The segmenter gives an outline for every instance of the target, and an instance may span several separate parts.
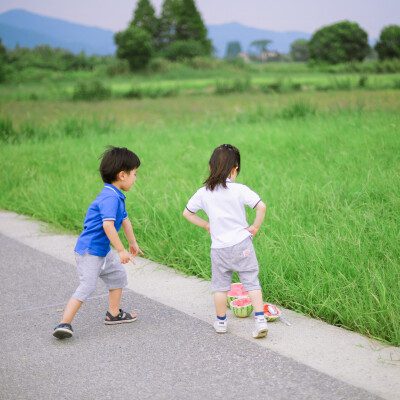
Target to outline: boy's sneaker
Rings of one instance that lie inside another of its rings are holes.
[[[53,334],[53,336],[59,339],[69,338],[73,336],[73,330],[71,325],[67,323],[61,323],[55,327]]]
[[[255,317],[255,327],[252,335],[254,339],[255,338],[261,338],[267,336],[268,331],[268,327],[267,322],[264,316],[259,316]]]
[[[217,333],[226,333],[227,331],[227,320],[221,320],[217,319],[214,323],[214,328]]]

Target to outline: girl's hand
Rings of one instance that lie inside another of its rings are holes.
[[[207,222],[204,227],[208,232],[209,234],[210,232],[210,224]]]
[[[257,233],[259,229],[260,228],[257,228],[252,225],[247,228],[245,229],[248,230],[251,234],[253,238]]]
[[[129,244],[129,252],[130,252],[132,257],[136,257],[138,254],[139,252],[141,255],[145,255],[139,247],[137,243],[138,242],[134,242]]]

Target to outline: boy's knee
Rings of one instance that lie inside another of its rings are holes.
[[[80,284],[79,286],[76,290],[73,296],[75,298],[80,301],[85,302],[89,296],[93,293],[97,285],[87,284],[83,283],[85,284]]]

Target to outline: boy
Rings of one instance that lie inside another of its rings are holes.
[[[75,252],[80,284],[68,302],[61,321],[54,330],[53,335],[59,339],[69,338],[74,335],[71,323],[78,310],[95,289],[98,277],[102,278],[109,292],[109,306],[104,323],[110,325],[136,321],[137,315],[125,312],[119,308],[123,288],[127,285],[126,271],[122,265],[131,261],[135,264],[133,258],[142,253],[136,241],[129,218],[125,209],[125,197],[120,190],[128,191],[135,182],[137,171],[140,165],[140,161],[136,154],[125,148],[109,146],[107,150],[103,155],[99,171],[105,184],[101,192],[89,207],[84,220],[84,229],[79,237],[75,248]],[[129,244],[129,253],[124,247],[118,235],[118,230],[122,227]],[[118,254],[111,252],[110,243],[112,243]]]

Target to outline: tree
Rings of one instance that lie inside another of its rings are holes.
[[[379,41],[375,45],[375,49],[378,54],[379,59],[383,60],[384,59],[400,58],[400,26],[396,25],[390,25],[383,28],[380,34]]]
[[[133,19],[130,24],[130,26],[137,27],[141,28],[148,32],[152,40],[153,45],[156,45],[159,23],[159,22],[155,14],[155,10],[149,0],[139,0],[135,11]]]
[[[175,34],[175,40],[193,40],[198,42],[203,46],[204,55],[210,55],[212,48],[211,40],[207,38],[207,30],[200,14],[196,7],[194,0],[182,0],[178,8],[177,22]]]
[[[291,44],[291,47],[290,54],[293,61],[308,61],[309,57],[308,41],[304,39],[298,39]]]
[[[228,42],[227,45],[226,51],[225,58],[234,58],[238,56],[238,55],[242,50],[240,42],[236,41],[232,41],[234,42]]]
[[[117,46],[117,57],[121,59],[126,59],[128,62],[132,71],[144,68],[149,62],[153,52],[153,48],[150,34],[142,28],[131,26],[124,31],[114,34],[114,40]]]
[[[162,7],[161,15],[159,25],[159,39],[158,48],[163,50],[169,46],[174,41],[177,24],[179,9],[180,4],[181,0],[164,0]]]
[[[309,42],[309,47],[310,59],[316,62],[325,62],[331,64],[335,64],[344,62],[361,61],[370,53],[370,47],[368,43],[368,35],[357,23],[353,23],[349,21],[345,21],[326,26],[315,32]]]
[[[267,54],[267,45],[273,42],[270,40],[264,39],[262,40],[258,40],[254,41],[250,44],[250,48],[255,47],[259,54],[260,54],[260,58],[262,61],[266,61],[268,57]]]

